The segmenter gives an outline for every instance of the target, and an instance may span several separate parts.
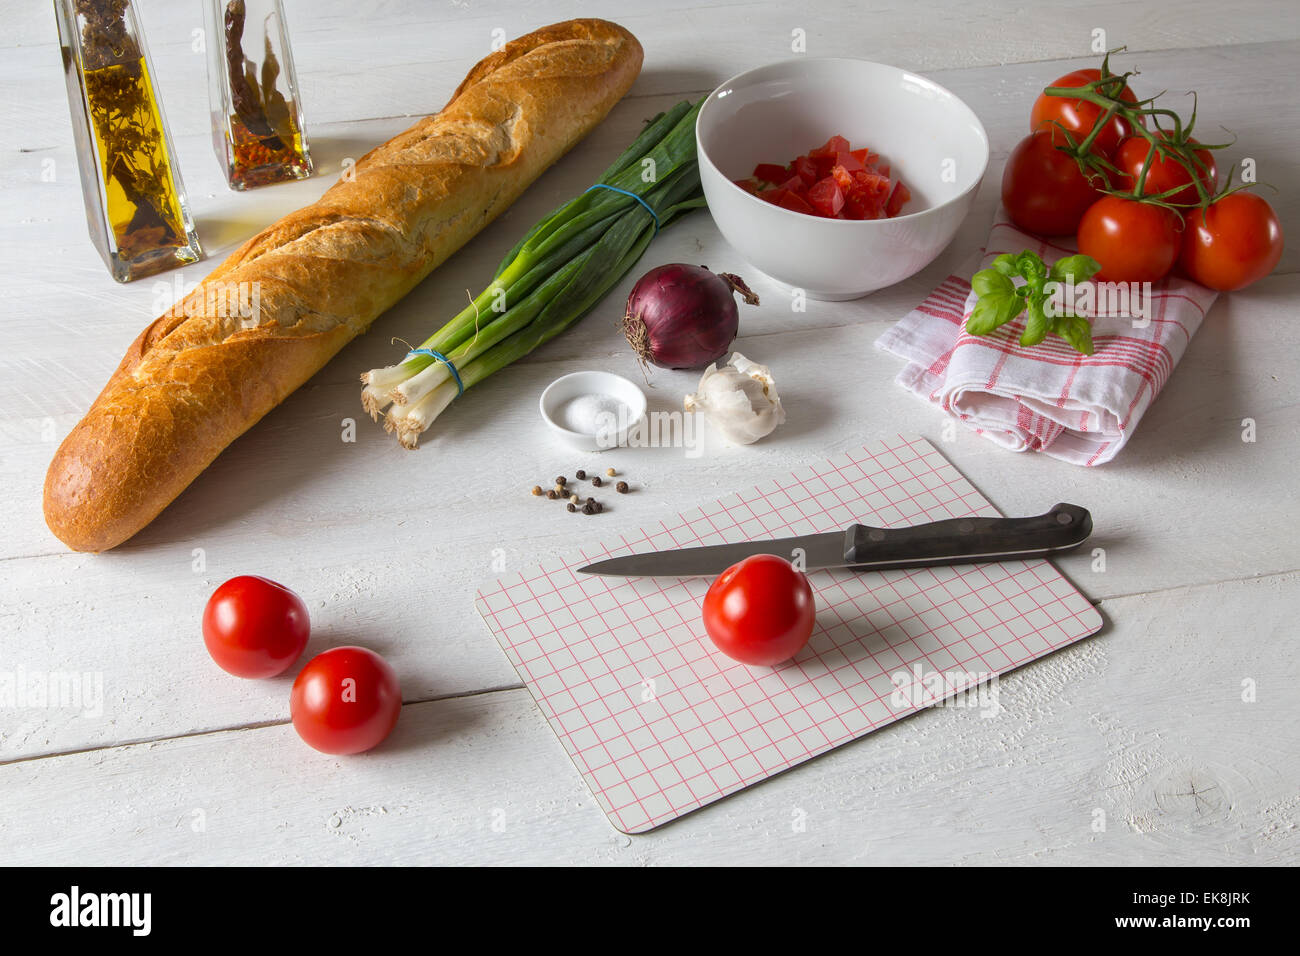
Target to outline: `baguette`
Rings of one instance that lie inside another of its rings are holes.
[[[142,331],[82,421],[68,435],[54,456],[44,484],[44,514],[53,533],[74,551],[106,551],[136,534],[182,492],[222,450],[309,378],[343,347],[514,201],[532,181],[594,128],[631,86],[640,71],[643,50],[628,30],[603,20],[582,19],[551,25],[510,43],[475,66],[442,110],[368,153],[315,203],[284,218],[243,244],[183,301]]]

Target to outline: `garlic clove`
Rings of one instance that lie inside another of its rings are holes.
[[[706,369],[694,394],[686,396],[684,404],[687,411],[699,411],[731,441],[740,444],[749,444],[769,434],[785,420],[785,413],[769,368],[749,360],[737,351],[724,366],[711,365]]]

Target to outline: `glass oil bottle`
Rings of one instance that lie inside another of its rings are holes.
[[[209,93],[214,147],[230,187],[238,191],[310,176],[313,169],[304,129],[301,104],[281,0],[204,0],[207,34]]]
[[[166,122],[153,82],[153,73],[140,24],[131,0],[54,0],[84,201],[91,238],[116,281],[125,282],[198,260],[202,257]]]

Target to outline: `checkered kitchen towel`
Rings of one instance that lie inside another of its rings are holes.
[[[988,267],[997,255],[1032,250],[1049,263],[1077,251],[1072,240],[1048,241],[1020,231],[1000,213],[992,228],[983,255],[972,259],[959,275],[951,276],[876,342],[877,347],[908,362],[896,380],[924,400],[934,404],[994,442],[1015,451],[1036,450],[1068,462],[1091,467],[1114,459],[1162,388],[1214,300],[1215,292],[1173,275],[1152,286],[1144,307],[1097,316],[1098,308],[1083,312],[1093,321],[1094,355],[1084,357],[1055,335],[1028,349],[1017,344],[1026,322],[1024,314],[987,336],[970,336],[963,327],[976,302],[968,278],[978,269]]]

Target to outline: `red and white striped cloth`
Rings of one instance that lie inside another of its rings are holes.
[[[1097,309],[1083,311],[1093,322],[1094,355],[1084,357],[1055,335],[1028,349],[1017,342],[1025,327],[1025,314],[986,336],[971,336],[964,328],[975,302],[968,278],[978,269],[988,267],[997,255],[1032,250],[1049,264],[1078,251],[1072,240],[1048,241],[1018,230],[1000,213],[990,232],[985,251],[958,275],[951,276],[876,342],[877,347],[908,362],[896,380],[919,397],[939,407],[985,437],[1013,451],[1036,450],[1068,462],[1088,466],[1104,464],[1116,456],[1163,387],[1217,294],[1186,279],[1171,276],[1151,286],[1145,325],[1134,322],[1133,312],[1096,316]]]

